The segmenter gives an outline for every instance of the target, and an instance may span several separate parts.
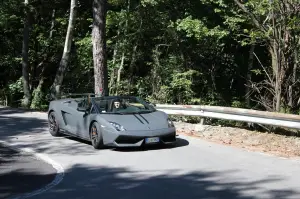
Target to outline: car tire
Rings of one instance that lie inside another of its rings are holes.
[[[98,122],[93,122],[90,129],[90,137],[92,145],[94,148],[95,149],[99,149],[103,148],[104,144],[103,143],[103,137]]]
[[[52,136],[56,136],[55,137],[60,135],[60,132],[59,125],[56,119],[56,115],[54,111],[53,111],[49,113],[48,118],[48,123],[49,131]]]

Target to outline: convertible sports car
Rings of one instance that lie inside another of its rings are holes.
[[[49,130],[52,136],[58,136],[64,134],[77,137],[91,142],[94,148],[98,149],[104,146],[123,147],[137,147],[149,144],[175,144],[176,140],[176,130],[173,123],[165,112],[159,111],[155,109],[155,105],[152,105],[137,97],[133,96],[120,96],[90,97],[89,95],[79,98],[68,98],[51,101],[49,105],[48,116]]]

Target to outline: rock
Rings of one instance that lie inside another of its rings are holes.
[[[206,125],[196,124],[194,126],[194,130],[197,132],[201,132],[206,130],[207,126]]]

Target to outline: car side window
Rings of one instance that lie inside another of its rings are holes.
[[[89,104],[87,100],[88,99],[83,99],[78,102],[78,107],[89,108]]]

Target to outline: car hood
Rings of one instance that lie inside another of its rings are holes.
[[[168,128],[168,124],[167,120],[168,116],[164,113],[159,111],[156,111],[151,113],[131,114],[126,114],[122,115],[116,114],[103,114],[100,116],[110,122],[114,122],[119,124],[123,126],[126,130],[155,130],[159,129]]]

